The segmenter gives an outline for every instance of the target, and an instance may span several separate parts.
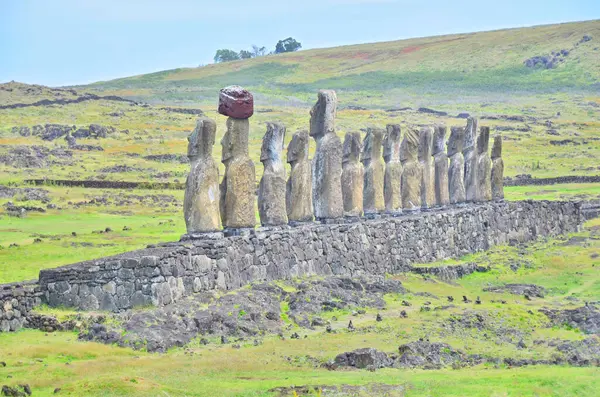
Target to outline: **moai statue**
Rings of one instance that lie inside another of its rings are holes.
[[[417,129],[409,128],[404,135],[400,152],[400,159],[403,165],[403,169],[401,181],[402,203],[404,210],[414,211],[421,208],[422,165],[418,160],[419,134]]]
[[[351,217],[360,217],[363,213],[363,199],[364,171],[363,164],[359,162],[361,147],[361,138],[359,132],[352,132],[346,134],[343,146],[342,178],[341,176],[344,215]]]
[[[464,144],[465,132],[464,127],[451,127],[451,134],[447,143],[447,155],[450,161],[448,171],[448,186],[450,202],[452,204],[462,203],[466,201],[466,196],[464,182],[464,158],[462,153]]]
[[[502,139],[501,135],[496,135],[494,138],[491,157],[492,159],[491,182],[492,198],[494,200],[504,200],[504,188],[503,181],[504,165],[502,157]]]
[[[489,133],[490,135],[489,127],[481,126],[479,134],[477,138],[477,156],[478,160],[477,177],[478,181],[477,194],[477,201],[482,202],[492,200],[491,179],[491,175],[492,161],[489,154]]]
[[[267,123],[267,131],[263,139],[260,161],[263,163],[264,171],[259,185],[258,196],[258,207],[261,223],[264,226],[282,225],[288,223],[288,219],[286,209],[286,173],[282,158],[282,153],[286,128],[282,123]]]
[[[229,86],[220,91],[218,112],[229,117],[226,122],[227,130],[221,141],[222,149],[222,162],[225,166],[225,174],[221,186],[221,194],[220,207],[223,226],[227,229],[234,229],[254,228],[256,222],[255,213],[255,167],[248,154],[249,122],[248,118],[253,114],[253,98],[251,93],[238,86]]]
[[[343,203],[341,183],[342,165],[342,143],[335,131],[335,123],[337,100],[335,90],[320,90],[318,94],[318,100],[310,112],[310,135],[316,140],[316,152],[313,160],[312,177],[314,216],[318,219],[339,218],[343,216]]]
[[[309,146],[309,135],[307,130],[295,132],[287,148],[287,161],[291,166],[291,170],[286,189],[286,206],[288,219],[290,223],[301,222],[309,222],[313,220],[312,185],[312,169],[311,164],[308,158]]]
[[[363,142],[361,161],[364,166],[363,207],[365,214],[372,214],[385,210],[385,204],[383,191],[384,179],[384,165],[381,153],[382,143],[384,133],[384,129],[372,128],[368,128],[366,137]]]
[[[445,141],[447,130],[446,126],[438,125],[435,129],[433,145],[433,151],[435,174],[434,180],[435,192],[435,202],[437,206],[446,206],[450,203],[448,177],[448,157],[445,151]]]
[[[471,202],[476,201],[478,196],[477,190],[478,184],[477,171],[478,165],[476,148],[478,125],[478,120],[470,116],[467,120],[467,125],[464,132],[464,144],[463,148],[464,166],[464,182],[466,198],[466,202]]]
[[[419,138],[418,159],[421,164],[423,175],[422,173],[421,194],[421,206],[424,208],[434,207],[435,203],[435,185],[434,172],[435,172],[432,155],[433,138],[434,132],[433,127],[425,127],[420,130]]]
[[[400,161],[400,155],[401,131],[400,125],[395,124],[391,124],[386,126],[386,133],[383,144],[383,153],[385,164],[384,187],[384,194],[385,208],[387,212],[394,213],[400,212],[402,208],[401,183],[402,173],[402,165]]]
[[[221,230],[221,224],[219,202],[220,195],[219,190],[219,171],[216,163],[212,156],[212,152],[216,134],[216,122],[208,117],[202,117],[197,120],[195,129],[188,138],[188,155],[191,165],[190,172],[187,178],[184,199],[184,216],[188,235],[215,232]]]

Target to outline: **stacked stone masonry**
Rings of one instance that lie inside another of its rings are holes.
[[[0,285],[0,332],[4,332],[15,331],[27,325],[27,317],[32,308],[40,304],[42,295],[36,281],[30,282],[23,282]]]
[[[363,274],[381,275],[406,271],[414,264],[461,256],[487,249],[494,245],[529,241],[542,236],[551,236],[577,231],[583,220],[581,204],[570,202],[491,202],[463,205],[417,213],[353,222],[330,224],[308,223],[293,227],[257,229],[246,235],[226,237],[218,239],[191,240],[128,253],[117,256],[41,271],[39,283],[45,301],[51,306],[63,306],[89,310],[122,311],[136,306],[151,305],[165,305],[197,292],[217,289],[226,290],[238,288],[255,281],[276,280],[308,275],[335,275],[357,276]]]

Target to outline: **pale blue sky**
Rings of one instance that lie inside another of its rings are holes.
[[[600,0],[457,0],[301,0],[295,1],[271,0],[0,0],[0,83],[11,80],[55,86],[86,83],[181,67],[191,67],[212,62],[215,51],[220,48],[249,49],[253,43],[273,49],[278,40],[291,36],[299,40],[305,49],[453,33],[468,32],[600,18]]]

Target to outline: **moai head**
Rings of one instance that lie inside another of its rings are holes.
[[[188,158],[194,158],[198,157],[205,158],[211,156],[216,134],[216,122],[208,117],[202,117],[197,120],[195,129],[188,137]]]
[[[318,94],[318,99],[316,103],[310,111],[310,135],[316,139],[324,136],[329,133],[335,133],[335,122],[337,103],[337,97],[335,91],[331,90],[320,90]]]
[[[357,162],[359,159],[362,145],[361,144],[361,138],[359,132],[350,132],[345,135],[343,146],[343,157],[342,164]]]
[[[470,116],[467,120],[467,126],[465,127],[464,134],[465,135],[464,140],[463,150],[469,149],[475,147],[478,127],[478,120]]]
[[[218,111],[220,114],[238,119],[247,119],[253,115],[253,97],[250,92],[239,86],[233,85],[234,86],[229,86],[222,89],[219,94],[219,100]]]
[[[491,157],[492,159],[501,158],[502,154],[502,136],[498,134],[494,136],[494,140],[492,150]]]
[[[418,160],[417,159],[418,150],[419,144],[419,131],[414,128],[408,128],[404,136],[400,149],[400,162],[404,163]]]
[[[488,152],[489,150],[489,139],[490,131],[489,127],[485,126],[480,127],[480,132],[477,138],[477,150],[478,154],[484,154]]]
[[[377,128],[367,128],[367,134],[363,142],[361,161],[363,164],[367,164],[371,161],[375,161],[381,158],[381,152],[382,142],[384,134],[384,130]]]
[[[279,123],[267,122],[267,130],[263,138],[261,152],[260,161],[264,163],[266,161],[279,161],[281,158],[281,153],[283,149],[286,128],[283,124]]]
[[[420,129],[419,140],[418,157],[419,161],[426,161],[432,156],[433,136],[434,132],[432,127],[424,127]]]
[[[463,151],[465,130],[463,127],[451,127],[451,134],[447,143],[447,156],[450,157],[454,155]]]
[[[222,149],[222,162],[226,164],[227,162],[236,157],[243,157],[248,155],[248,136],[249,124],[248,119],[235,119],[231,117],[227,119],[226,126],[227,126],[226,131],[221,141]]]
[[[444,152],[445,141],[447,130],[446,126],[442,125],[436,125],[435,129],[433,141],[433,150],[432,154],[435,156],[436,154]]]
[[[287,151],[287,163],[294,164],[300,161],[308,161],[309,141],[309,135],[306,130],[302,130],[295,133],[294,134],[288,146]]]
[[[400,157],[401,131],[400,125],[394,124],[390,124],[386,126],[386,133],[383,142],[383,156],[386,163],[399,161]]]

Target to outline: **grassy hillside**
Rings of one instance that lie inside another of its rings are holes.
[[[315,90],[326,87],[338,90],[347,104],[355,103],[370,107],[394,105],[413,95],[424,96],[447,94],[466,96],[486,94],[548,92],[571,90],[597,90],[600,83],[600,20],[485,32],[441,36],[309,50],[194,68],[181,68],[94,84],[85,88],[153,101],[192,103],[214,101],[216,89],[231,84],[243,85],[257,93],[259,103],[286,105],[311,101]],[[555,68],[526,67],[524,61],[536,56],[548,56],[566,49],[568,54],[555,57]],[[583,36],[589,36],[592,40],[584,41]]]

